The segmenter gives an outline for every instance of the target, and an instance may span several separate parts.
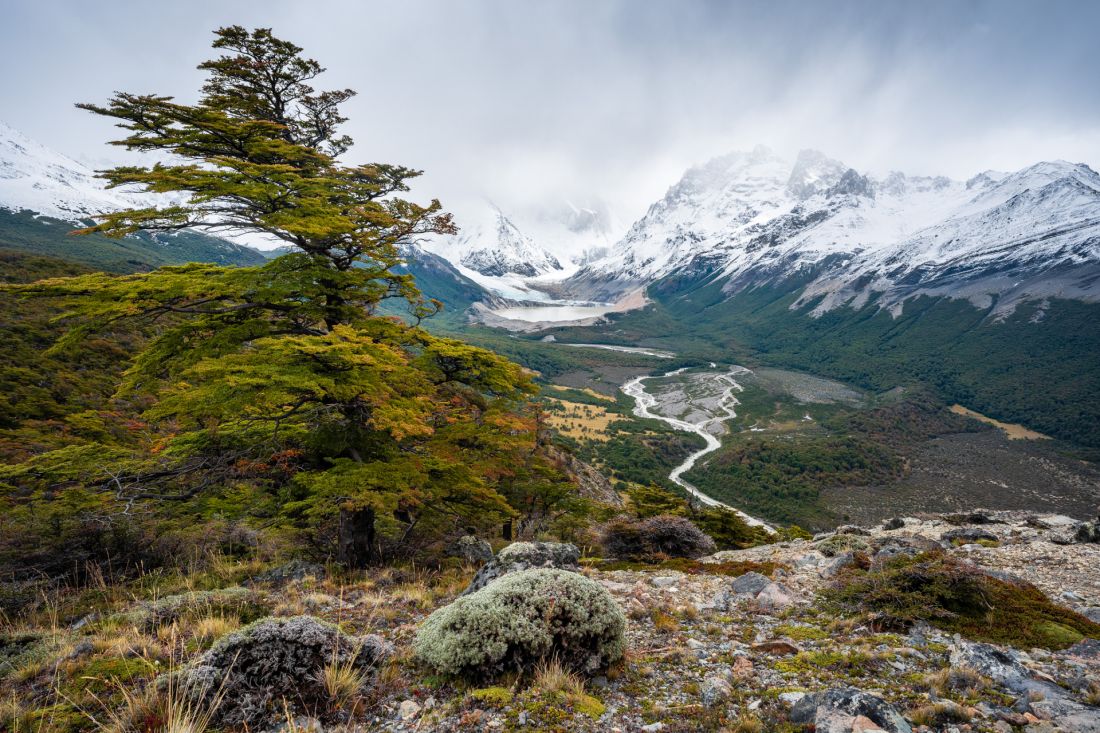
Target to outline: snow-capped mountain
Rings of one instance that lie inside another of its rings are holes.
[[[117,190],[108,190],[88,167],[31,139],[0,121],[0,207],[14,211],[25,210],[64,221],[79,222],[99,213],[134,206],[134,197]]]
[[[551,298],[558,282],[577,270],[581,264],[604,255],[622,230],[608,208],[597,202],[590,206],[580,206],[564,201],[559,204],[506,212],[490,202],[457,212],[455,219],[460,231],[454,235],[430,238],[422,243],[424,249],[448,260],[465,276],[500,296],[516,300],[544,300]]]
[[[152,194],[107,188],[90,168],[37,142],[0,121],[0,245],[64,258],[117,272],[141,270],[168,264],[197,261],[237,265],[252,265],[264,261],[259,252],[243,244],[195,232],[139,233],[117,240],[108,240],[102,237],[87,239],[69,237],[67,233],[96,215],[125,208],[172,203],[179,195]]]
[[[922,294],[963,297],[985,307],[996,297],[999,309],[1010,309],[1016,301],[1054,296],[1093,300],[1100,298],[1100,176],[1086,165],[1058,161],[1038,164],[1009,175],[986,171],[964,182],[941,177],[913,177],[894,172],[880,179],[862,174],[815,151],[804,151],[792,162],[760,146],[751,152],[728,155],[688,171],[603,258],[587,264],[563,284],[573,296],[609,300],[675,273],[718,280],[730,294],[743,287],[810,274],[811,279],[795,306],[815,302],[815,314],[846,304],[859,307],[874,297],[878,306],[900,308],[906,299]]]
[[[464,230],[457,235],[456,248],[460,253],[459,261],[462,265],[485,276],[500,277],[511,274],[526,277],[536,277],[563,269],[558,260],[546,250],[538,246],[518,229],[504,213],[494,207],[490,221]]]

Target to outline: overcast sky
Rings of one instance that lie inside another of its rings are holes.
[[[987,168],[1012,169],[1046,158],[1100,164],[1100,78],[1097,54],[1100,2],[916,1],[693,2],[689,0],[462,0],[365,2],[203,0],[126,2],[107,0],[5,0],[0,9],[0,118],[51,147],[88,161],[119,154],[102,144],[113,134],[109,123],[72,108],[75,101],[104,101],[114,90],[163,93],[192,101],[202,78],[194,67],[209,56],[210,30],[222,25],[264,26],[297,43],[329,69],[318,87],[353,87],[361,94],[346,106],[354,162],[388,161],[426,169],[416,192],[457,209],[484,195],[510,207],[546,200],[603,198],[629,223],[695,162],[760,143],[784,152],[812,146],[867,172],[939,173],[963,178]]]

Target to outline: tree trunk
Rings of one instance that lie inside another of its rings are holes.
[[[375,543],[375,514],[372,507],[354,510],[341,510],[338,531],[338,560],[348,568],[362,568],[367,566],[376,558]]]

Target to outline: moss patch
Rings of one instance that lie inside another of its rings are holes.
[[[898,558],[874,570],[848,569],[826,594],[827,602],[842,614],[861,617],[880,629],[904,629],[918,621],[925,621],[951,633],[957,633],[974,640],[1030,648],[1063,649],[1087,636],[1100,639],[1100,625],[1076,613],[1055,604],[1037,588],[1024,582],[1010,582],[984,574],[980,569],[962,563],[937,551],[910,558]]]
[[[469,698],[476,703],[483,707],[496,708],[501,708],[511,703],[513,699],[513,692],[508,688],[497,686],[476,689],[469,693]]]

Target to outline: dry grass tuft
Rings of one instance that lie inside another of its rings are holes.
[[[368,680],[367,672],[356,666],[354,655],[347,662],[341,663],[334,658],[317,673],[317,680],[323,687],[328,697],[329,703],[333,709],[343,710],[358,699]]]
[[[578,675],[568,670],[555,658],[542,663],[536,670],[531,686],[544,694],[551,694],[559,692],[575,695],[584,694],[584,680]]]
[[[730,729],[730,733],[762,733],[765,729],[763,722],[758,717],[748,714],[740,717],[735,721]]]
[[[114,686],[118,692],[108,701],[93,694],[93,698],[102,710],[99,716],[85,712],[95,729],[104,733],[141,733],[152,730],[162,733],[204,733],[210,726],[212,718],[224,698],[224,688],[219,689],[212,705],[207,706],[197,702],[180,690],[175,683],[176,675],[169,673],[166,685],[149,684],[143,689],[129,688],[116,681]]]
[[[196,621],[192,627],[192,635],[204,646],[208,646],[218,639],[235,630],[241,626],[239,619],[220,615],[209,615]]]
[[[919,726],[928,726],[936,730],[948,724],[957,723],[965,723],[970,721],[970,716],[964,708],[954,702],[943,701],[919,707],[910,711],[906,716],[910,721]]]
[[[659,632],[670,633],[678,631],[680,627],[679,621],[673,615],[661,610],[656,610],[651,613],[651,617],[654,628]]]
[[[973,669],[966,667],[949,667],[926,676],[924,682],[928,689],[935,692],[938,696],[945,697],[952,693],[968,695],[978,693],[991,687],[992,682]]]

